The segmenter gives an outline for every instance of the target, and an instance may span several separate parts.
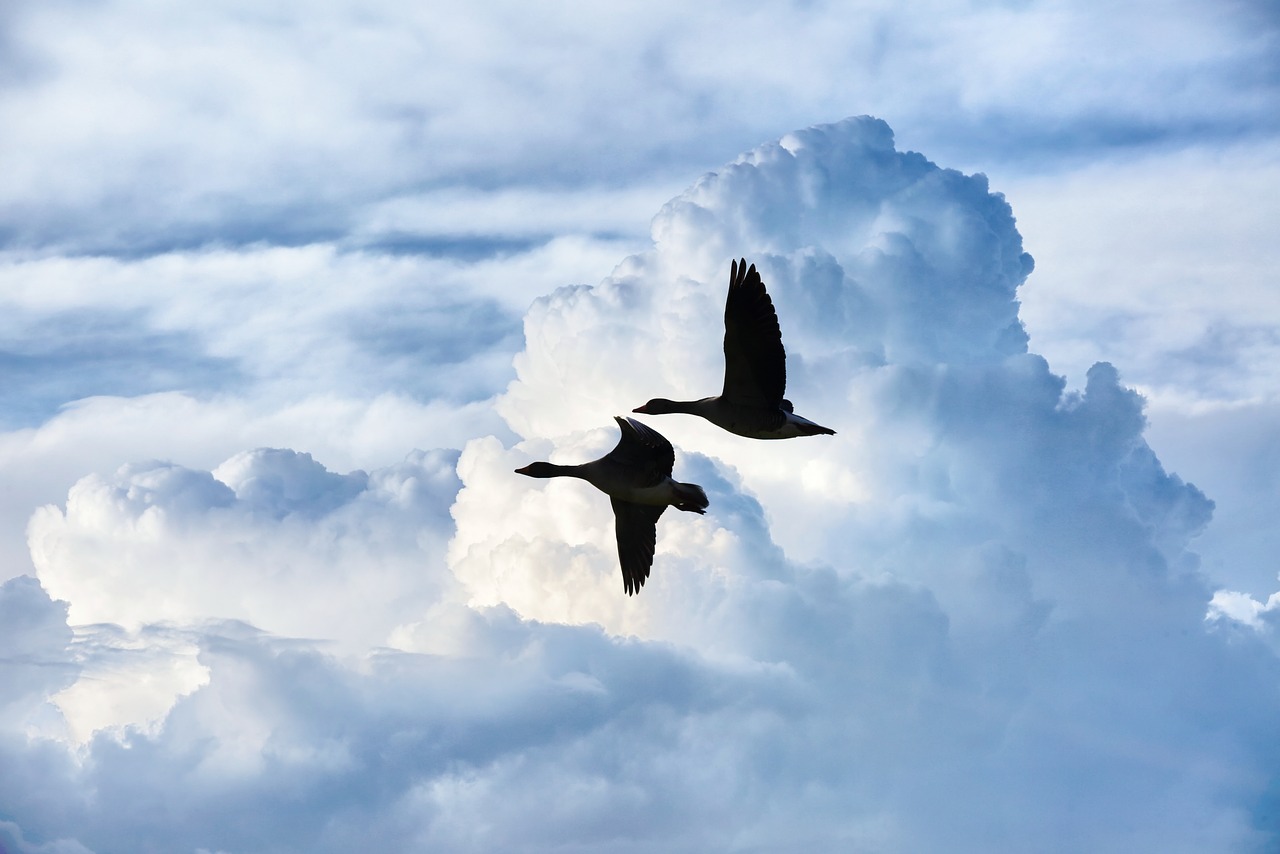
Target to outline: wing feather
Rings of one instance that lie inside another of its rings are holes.
[[[615,519],[615,529],[619,560],[623,577],[625,591],[629,596],[638,592],[649,576],[656,546],[656,525],[667,505],[645,505],[611,498]]]
[[[616,447],[601,459],[609,464],[634,472],[636,476],[636,484],[640,486],[655,486],[671,475],[674,464],[674,449],[670,442],[656,431],[635,419],[614,416],[621,430],[621,436]]]
[[[725,335],[724,339],[725,375],[722,397],[732,402],[752,406],[778,407],[784,395],[786,382],[785,353],[776,311],[756,268],[742,260],[731,265],[731,277],[725,308]]]

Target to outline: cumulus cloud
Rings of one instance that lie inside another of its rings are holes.
[[[978,176],[964,176],[895,150],[887,126],[855,120],[797,133],[749,153],[666,206],[654,223],[655,249],[628,260],[596,289],[565,289],[536,304],[526,319],[526,350],[516,360],[518,376],[498,406],[523,441],[509,450],[492,439],[472,441],[463,454],[451,563],[478,603],[505,602],[529,617],[589,623],[692,646],[710,655],[781,665],[824,698],[815,706],[878,734],[878,749],[827,733],[861,769],[830,770],[846,811],[879,774],[910,778],[893,796],[863,800],[858,832],[836,821],[827,831],[883,850],[1043,845],[1033,827],[1070,826],[1055,850],[1124,848],[1154,833],[1174,849],[1250,848],[1271,832],[1250,799],[1220,808],[1212,791],[1240,790],[1272,760],[1239,761],[1263,746],[1255,717],[1231,711],[1243,700],[1225,673],[1274,672],[1275,664],[1257,645],[1235,649],[1202,622],[1212,594],[1188,546],[1211,519],[1212,501],[1164,468],[1144,440],[1143,402],[1107,363],[1092,367],[1084,390],[1074,392],[1026,347],[1015,294],[1031,268],[1005,202]],[[604,443],[585,427],[657,394],[697,396],[718,390],[720,318],[729,256],[743,253],[759,265],[777,303],[789,354],[789,396],[840,435],[762,447],[677,416],[651,420],[683,449],[676,473],[707,486],[712,509],[706,518],[662,520],[652,581],[634,602],[607,595],[617,583],[604,502],[576,484],[512,486],[503,473],[556,447],[565,461],[587,459]],[[1076,772],[1098,782],[1088,797],[1091,822],[1072,822],[1065,811]],[[788,771],[813,772],[810,749],[787,740]],[[926,757],[966,776],[966,792],[947,789],[955,780],[912,764]],[[1203,715],[1234,720],[1226,759]],[[1215,700],[1187,702],[1186,672]],[[907,707],[917,719],[878,717]],[[1035,796],[1016,781],[1041,780]],[[482,510],[500,505],[498,526]],[[964,826],[964,841],[940,828]]]
[[[0,850],[76,854],[105,850],[1265,850],[1275,848],[1275,15],[1253,0],[1065,8],[1060,4],[496,4],[416,11],[382,1],[183,10],[161,4],[10,2],[0,8]],[[621,597],[607,501],[584,484],[522,482],[510,470],[532,458],[577,462],[614,442],[610,418],[654,395],[712,394],[719,387],[719,321],[729,257],[759,263],[783,318],[792,396],[833,438],[762,445],[678,416],[649,419],[678,445],[677,475],[705,486],[713,501],[706,518],[668,513],[660,525],[655,575],[640,597]],[[1020,221],[985,182],[897,149],[886,126],[870,120],[810,129],[750,152],[662,207],[694,174],[787,128],[854,111],[884,114],[900,144],[969,171],[980,168],[1013,200]]]
[[[596,280],[611,267],[626,241],[577,239],[568,235],[515,254],[463,263],[455,259],[358,251],[333,246],[228,248],[129,258],[0,255],[0,425],[0,476],[10,487],[0,494],[0,579],[32,571],[23,532],[32,508],[65,499],[69,487],[91,471],[105,476],[138,459],[158,458],[208,470],[247,447],[303,447],[331,470],[372,469],[395,464],[413,447],[459,447],[476,434],[508,434],[486,401],[513,376],[510,355],[520,344],[520,319],[533,298],[567,282]]]
[[[302,452],[262,449],[236,455],[209,473],[163,462],[130,464],[110,478],[89,475],[71,489],[64,508],[48,506],[35,513],[28,528],[32,557],[44,586],[54,595],[71,596],[71,620],[77,624],[110,623],[136,629],[150,622],[191,623],[203,618],[234,619],[280,634],[355,642],[363,648],[384,642],[387,629],[409,620],[439,598],[446,579],[441,558],[449,527],[448,509],[457,490],[452,452],[415,452],[401,464],[371,472],[333,473]]]
[[[77,628],[87,672],[134,644],[169,655],[167,706],[119,703],[114,718],[90,718],[73,669],[16,694],[26,709],[56,691],[69,729],[87,737],[75,762],[49,726],[27,742],[5,728],[0,761],[40,787],[1,784],[9,837],[29,846],[229,850],[725,850],[1265,850],[1275,843],[1277,656],[1249,628],[1205,617],[1214,595],[1189,547],[1211,519],[1213,502],[1162,464],[1145,440],[1143,400],[1110,364],[1096,364],[1076,392],[1026,345],[1017,294],[1032,268],[1007,203],[985,182],[897,150],[887,124],[865,117],[796,132],[749,152],[667,204],[653,222],[653,248],[625,259],[600,285],[561,288],[528,310],[514,378],[495,405],[505,429],[394,464],[341,473],[299,450],[251,451],[200,466],[142,462],[83,479],[28,526],[39,581],[11,581],[4,593],[42,617],[20,635],[52,660],[69,661],[67,619],[50,595],[67,599],[71,623],[106,621],[108,628]],[[789,397],[838,436],[755,443],[677,415],[648,419],[677,445],[676,476],[707,488],[708,515],[670,514],[661,521],[652,578],[638,597],[622,596],[607,500],[582,483],[520,480],[510,470],[532,458],[587,460],[614,442],[609,419],[655,395],[710,395],[719,387],[721,314],[730,257],[757,262],[779,309],[789,360]]]
[[[4,651],[0,664],[4,675],[3,686],[0,690],[0,718],[5,730],[21,730],[31,724],[30,715],[47,710],[46,701],[49,695],[75,682],[78,672],[70,652],[72,633],[67,624],[66,603],[51,600],[38,581],[30,576],[20,576],[6,581],[0,588],[0,650]]]
[[[1218,585],[1264,597],[1275,589],[1277,529],[1270,521],[1280,512],[1280,463],[1274,438],[1280,431],[1280,387],[1274,367],[1280,355],[1274,330],[1280,326],[1280,306],[1261,295],[1272,291],[1280,253],[1275,241],[1261,237],[1280,214],[1280,161],[1272,144],[1253,142],[1218,149],[1202,146],[1158,153],[1137,161],[1087,164],[1051,179],[1044,175],[1001,181],[1017,207],[1020,226],[1039,262],[1033,288],[1026,290],[1022,315],[1032,336],[1031,346],[1074,386],[1082,385],[1089,366],[1102,359],[1123,367],[1125,382],[1140,390],[1149,402],[1148,440],[1165,464],[1213,495],[1218,508],[1213,526],[1196,542],[1206,571]],[[1124,287],[1099,286],[1119,280]]]

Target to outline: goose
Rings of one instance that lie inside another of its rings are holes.
[[[709,501],[703,489],[698,485],[673,481],[674,449],[670,442],[655,430],[633,419],[613,416],[621,429],[621,437],[616,447],[600,459],[577,465],[559,465],[546,462],[534,462],[514,471],[536,479],[563,476],[583,479],[610,496],[615,516],[615,532],[625,591],[629,596],[638,592],[649,576],[656,546],[656,523],[669,504],[683,511],[704,514]]]
[[[784,398],[786,379],[785,356],[777,314],[756,268],[744,260],[733,262],[725,310],[725,375],[721,395],[690,401],[676,401],[658,397],[634,409],[635,413],[655,415],[678,413],[698,415],[732,433],[754,439],[778,439],[825,434],[834,435],[835,431],[795,414],[791,402]]]

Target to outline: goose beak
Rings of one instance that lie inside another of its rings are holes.
[[[647,408],[647,403],[632,410],[633,413],[650,414]]]

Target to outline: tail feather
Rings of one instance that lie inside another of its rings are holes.
[[[784,431],[788,430],[792,431],[790,435],[806,436],[821,435],[835,435],[835,431],[796,414],[789,409],[786,410]]]
[[[696,484],[676,482],[676,494],[680,500],[673,505],[679,510],[704,514],[706,509],[709,505],[709,500],[704,490]]]

